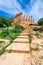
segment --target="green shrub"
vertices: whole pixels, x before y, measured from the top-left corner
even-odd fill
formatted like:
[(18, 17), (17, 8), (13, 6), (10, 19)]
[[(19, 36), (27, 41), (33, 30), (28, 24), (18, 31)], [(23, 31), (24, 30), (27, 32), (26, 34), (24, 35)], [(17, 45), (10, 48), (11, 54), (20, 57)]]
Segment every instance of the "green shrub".
[(39, 31), (39, 28), (38, 27), (34, 27), (33, 30), (35, 31)]
[(14, 25), (16, 29), (23, 29), (25, 28), (18, 23), (15, 23)]
[(12, 20), (11, 18), (7, 18), (2, 16), (0, 16), (0, 27), (9, 26), (11, 26)]
[(6, 41), (0, 41), (0, 43), (4, 43)]
[(40, 49), (38, 48), (32, 48), (32, 50), (37, 51)]
[(35, 36), (37, 36), (38, 39), (39, 37), (40, 36), (38, 32), (37, 33), (36, 31)]
[(14, 39), (16, 39), (17, 36), (15, 34), (15, 36), (10, 38), (10, 45), (12, 43)]
[(30, 45), (30, 52), (32, 52), (32, 47)]
[(0, 55), (2, 55), (3, 54), (5, 50), (1, 49), (3, 50), (0, 50)]
[(0, 34), (0, 37), (3, 38), (4, 38), (9, 35), (9, 31), (7, 27), (5, 30), (4, 28)]
[(23, 29), (25, 28), (17, 23), (15, 23), (14, 26), (13, 31), (14, 29), (14, 33), (18, 33), (23, 31), (21, 30), (25, 30)]
[(38, 22), (39, 25), (43, 25), (43, 18), (40, 18)]
[(32, 41), (32, 36), (33, 35), (29, 34), (29, 41), (30, 45)]
[(39, 32), (43, 32), (43, 27), (42, 25), (39, 29)]

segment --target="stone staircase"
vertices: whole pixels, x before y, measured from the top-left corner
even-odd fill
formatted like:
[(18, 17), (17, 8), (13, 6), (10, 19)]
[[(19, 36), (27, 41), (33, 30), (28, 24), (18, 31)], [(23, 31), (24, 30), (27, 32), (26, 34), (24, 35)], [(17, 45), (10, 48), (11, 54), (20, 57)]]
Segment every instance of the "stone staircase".
[[(6, 48), (5, 52), (0, 58), (0, 65), (31, 65), (31, 61), (30, 50), (28, 40), (29, 42), (28, 37), (29, 32), (27, 28), (21, 33), (21, 35), (17, 37), (11, 45)], [(11, 50), (12, 50), (10, 54), (9, 51)]]
[(10, 51), (11, 48), (12, 52), (21, 53), (26, 53), (24, 52), (29, 53), (30, 49), (29, 48), (29, 41), (28, 36), (29, 32), (28, 29), (25, 29), (21, 34), (21, 35), (16, 38), (10, 46), (6, 48), (7, 53), (9, 51)]
[[(11, 45), (7, 47), (4, 54), (0, 56), (0, 65), (36, 65), (36, 63), (38, 63), (37, 65), (42, 65), (43, 65), (43, 59), (41, 59), (41, 61), (40, 60), (39, 58), (43, 57), (43, 48), (40, 47), (41, 51), (40, 49), (40, 53), (39, 51), (34, 51), (34, 49), (31, 53), (30, 48), (30, 47), (28, 35), (31, 33), (30, 28), (27, 27), (21, 34), (21, 35), (16, 38)], [(39, 43), (41, 42), (37, 39), (33, 39), (32, 42), (31, 47), (33, 48), (37, 46), (36, 44), (39, 42)], [(8, 52), (11, 51), (10, 53)], [(41, 64), (38, 64), (40, 63), (41, 62)], [(36, 61), (37, 61), (38, 62), (36, 62)]]

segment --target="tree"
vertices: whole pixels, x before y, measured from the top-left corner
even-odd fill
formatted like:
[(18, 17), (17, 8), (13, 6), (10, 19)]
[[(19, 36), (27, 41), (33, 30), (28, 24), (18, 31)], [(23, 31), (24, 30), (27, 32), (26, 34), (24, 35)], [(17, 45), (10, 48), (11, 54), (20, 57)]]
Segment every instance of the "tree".
[(38, 23), (39, 25), (43, 25), (43, 18), (39, 19)]
[(6, 26), (10, 26), (12, 21), (12, 19), (11, 18), (7, 18), (2, 16), (0, 18), (0, 27), (3, 27), (5, 25)]

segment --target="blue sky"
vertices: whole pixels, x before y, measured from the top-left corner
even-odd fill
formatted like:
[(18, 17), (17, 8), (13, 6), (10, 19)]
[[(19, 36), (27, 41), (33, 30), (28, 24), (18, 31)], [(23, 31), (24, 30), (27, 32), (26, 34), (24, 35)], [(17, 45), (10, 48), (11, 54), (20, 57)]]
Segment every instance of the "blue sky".
[(0, 0), (0, 10), (5, 12), (13, 16), (15, 16), (15, 14), (22, 11), (25, 15), (32, 16), (35, 21), (39, 21), (37, 20), (40, 19), (42, 16), (43, 18), (43, 0)]

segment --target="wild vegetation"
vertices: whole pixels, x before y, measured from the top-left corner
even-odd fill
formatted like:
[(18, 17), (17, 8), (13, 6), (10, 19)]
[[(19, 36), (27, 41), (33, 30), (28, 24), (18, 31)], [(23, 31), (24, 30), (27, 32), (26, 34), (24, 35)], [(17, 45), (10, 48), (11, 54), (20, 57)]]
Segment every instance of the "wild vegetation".
[(25, 28), (17, 23), (15, 23), (13, 27), (10, 29), (8, 27), (4, 28), (0, 31), (0, 38), (2, 39), (6, 39), (10, 40), (10, 43), (6, 45), (5, 44), (4, 48), (2, 44), (2, 49), (0, 51), (0, 55), (4, 53), (5, 49), (11, 44), (12, 44), (13, 41), (16, 37), (17, 39), (18, 34), (19, 36), (20, 34), (24, 29)]
[(32, 36), (33, 35), (29, 34), (29, 42), (31, 45), (32, 41)]
[(43, 18), (41, 18), (38, 20), (38, 24), (43, 26)]
[(0, 17), (0, 27), (2, 27), (11, 26), (12, 20), (12, 18), (8, 18), (1, 16)]

